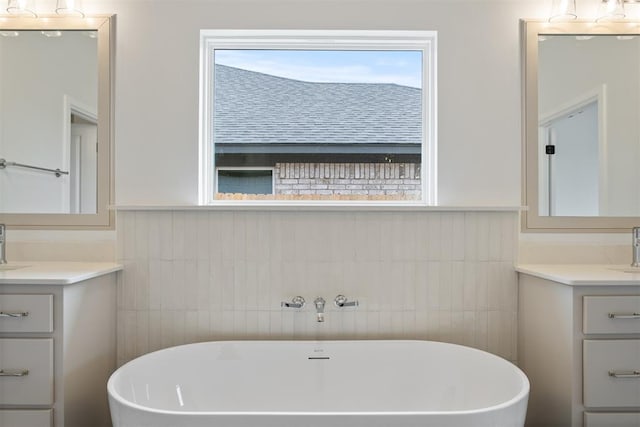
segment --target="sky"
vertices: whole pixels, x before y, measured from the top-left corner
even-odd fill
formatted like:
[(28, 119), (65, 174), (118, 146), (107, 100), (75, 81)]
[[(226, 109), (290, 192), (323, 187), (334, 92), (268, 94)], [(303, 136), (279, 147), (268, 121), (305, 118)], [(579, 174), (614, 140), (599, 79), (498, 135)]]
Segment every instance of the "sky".
[(422, 51), (379, 51), (309, 50), (228, 50), (216, 49), (214, 55), (214, 63), (277, 76), (304, 81), (317, 82), (360, 83), (394, 83), (400, 85), (421, 88), (422, 64)]

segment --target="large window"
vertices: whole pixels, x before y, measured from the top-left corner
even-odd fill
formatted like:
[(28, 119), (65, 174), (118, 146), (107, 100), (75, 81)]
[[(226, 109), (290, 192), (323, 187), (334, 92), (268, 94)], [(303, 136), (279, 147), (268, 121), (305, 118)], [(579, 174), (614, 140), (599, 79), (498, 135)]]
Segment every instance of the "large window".
[(435, 32), (237, 31), (203, 31), (201, 35), (201, 131), (200, 202), (206, 204), (227, 200), (259, 200), (319, 203), (361, 201), (387, 203), (434, 204), (436, 200), (435, 85)]

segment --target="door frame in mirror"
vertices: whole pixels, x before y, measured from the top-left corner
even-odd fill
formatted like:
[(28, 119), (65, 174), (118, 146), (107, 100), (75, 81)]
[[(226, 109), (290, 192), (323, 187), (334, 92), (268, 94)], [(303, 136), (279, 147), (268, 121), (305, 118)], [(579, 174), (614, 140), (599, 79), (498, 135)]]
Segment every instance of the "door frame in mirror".
[(114, 108), (113, 97), (114, 87), (113, 83), (115, 39), (115, 15), (93, 15), (82, 18), (64, 17), (57, 15), (41, 16), (37, 18), (24, 18), (4, 16), (0, 17), (0, 30), (81, 30), (97, 32), (98, 60), (98, 134), (97, 211), (95, 214), (0, 213), (0, 222), (16, 229), (79, 229), (98, 230), (113, 229), (115, 225), (115, 214), (110, 208), (114, 199), (113, 158), (113, 126)]
[(556, 217), (539, 215), (538, 190), (538, 43), (539, 35), (581, 35), (585, 34), (604, 35), (623, 35), (640, 34), (637, 23), (622, 22), (605, 24), (582, 21), (555, 23), (537, 20), (521, 20), (520, 30), (521, 42), (522, 104), (522, 204), (528, 208), (521, 214), (521, 232), (574, 232), (589, 233), (628, 232), (631, 228), (640, 224), (640, 217), (582, 217), (572, 216)]

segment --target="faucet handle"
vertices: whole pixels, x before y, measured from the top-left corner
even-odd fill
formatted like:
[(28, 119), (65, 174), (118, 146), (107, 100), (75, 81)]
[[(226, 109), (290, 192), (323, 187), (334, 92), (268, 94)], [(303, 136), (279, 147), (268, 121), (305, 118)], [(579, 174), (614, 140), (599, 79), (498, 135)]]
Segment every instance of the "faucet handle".
[(340, 308), (345, 307), (355, 307), (359, 305), (359, 302), (356, 300), (352, 301), (348, 301), (347, 297), (343, 295), (337, 295), (334, 300), (335, 305)]
[(281, 302), (281, 307), (292, 308), (303, 308), (305, 304), (305, 299), (301, 296), (296, 296), (292, 298), (291, 302), (287, 302), (285, 301)]

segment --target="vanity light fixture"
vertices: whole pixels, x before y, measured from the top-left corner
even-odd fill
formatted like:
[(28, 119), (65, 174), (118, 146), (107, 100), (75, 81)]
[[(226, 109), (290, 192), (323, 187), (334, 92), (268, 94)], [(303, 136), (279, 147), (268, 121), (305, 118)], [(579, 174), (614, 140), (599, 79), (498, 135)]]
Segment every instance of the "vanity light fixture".
[[(35, 11), (35, 0), (8, 0), (8, 4), (6, 10), (8, 14), (25, 17), (32, 17), (37, 18), (37, 14)], [(56, 7), (55, 11), (58, 15), (79, 17), (84, 19), (85, 15), (82, 9), (82, 0), (56, 0)]]
[[(623, 20), (626, 16), (624, 4), (640, 4), (640, 0), (594, 0), (597, 4), (597, 15), (594, 22), (613, 22)], [(547, 22), (558, 22), (569, 21), (577, 19), (576, 0), (552, 0), (551, 13)]]
[(57, 0), (56, 5), (56, 13), (60, 15), (83, 17), (85, 16), (84, 12), (82, 11), (82, 7), (81, 0)]
[(14, 15), (26, 17), (31, 17), (36, 18), (35, 7), (34, 0), (8, 0), (8, 5), (6, 9), (7, 13)]
[(62, 32), (58, 30), (53, 30), (49, 31), (41, 31), (41, 34), (49, 38), (57, 38), (62, 36)]
[(574, 20), (577, 18), (576, 8), (576, 4), (575, 0), (553, 0), (552, 5), (551, 14), (548, 20), (550, 22), (558, 22)]
[(612, 21), (616, 21), (621, 20), (626, 16), (624, 8), (624, 0), (602, 0), (599, 7), (598, 12), (598, 17), (596, 18), (596, 22)]

